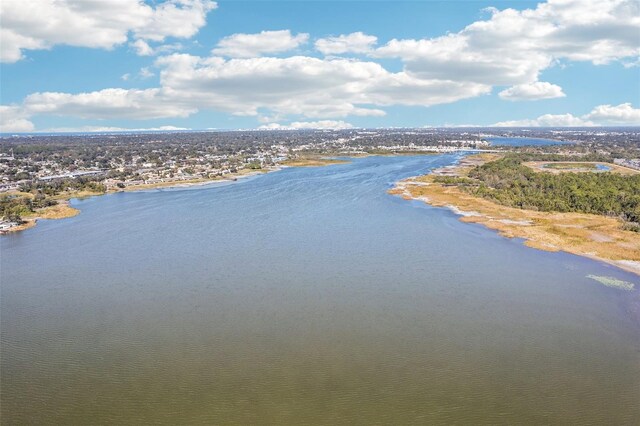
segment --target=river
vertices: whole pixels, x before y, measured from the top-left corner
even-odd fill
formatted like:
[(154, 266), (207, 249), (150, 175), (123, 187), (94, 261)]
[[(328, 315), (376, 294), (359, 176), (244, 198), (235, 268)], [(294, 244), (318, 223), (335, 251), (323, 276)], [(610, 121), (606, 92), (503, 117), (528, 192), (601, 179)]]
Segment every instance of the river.
[[(455, 162), (461, 154), (357, 158), (348, 164), (288, 169), (234, 182), (202, 187), (113, 194), (71, 202), (82, 214), (65, 220), (40, 221), (35, 228), (0, 238), (2, 423), (9, 424), (637, 424), (640, 418), (640, 334), (628, 307), (639, 286), (637, 277), (605, 264), (568, 254), (537, 251), (477, 225), (461, 223), (452, 212), (386, 194), (396, 181)], [(586, 275), (611, 277), (637, 284), (632, 293), (605, 286)]]

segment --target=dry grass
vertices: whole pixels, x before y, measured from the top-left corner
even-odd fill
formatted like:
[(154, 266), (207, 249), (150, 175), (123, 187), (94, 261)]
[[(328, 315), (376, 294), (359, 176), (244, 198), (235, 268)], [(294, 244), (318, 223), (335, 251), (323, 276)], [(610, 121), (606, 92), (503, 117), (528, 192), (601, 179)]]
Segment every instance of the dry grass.
[(34, 227), (36, 224), (36, 219), (23, 219), (26, 221), (22, 224), (11, 228), (8, 232), (16, 232), (25, 230)]
[[(622, 230), (620, 220), (598, 215), (575, 213), (554, 213), (525, 210), (503, 206), (482, 198), (474, 196), (463, 191), (456, 186), (445, 186), (435, 182), (432, 174), (399, 182), (390, 192), (408, 199), (420, 199), (434, 206), (445, 207), (461, 212), (462, 216), (460, 220), (464, 222), (479, 223), (496, 230), (502, 235), (510, 238), (517, 237), (526, 239), (526, 245), (539, 249), (550, 251), (564, 251), (575, 254), (600, 259), (640, 275), (640, 234)], [(464, 167), (459, 170), (460, 175), (464, 175), (467, 171)]]
[(29, 198), (34, 199), (35, 195), (29, 192), (24, 192), (12, 190), (13, 191), (8, 191), (3, 193), (2, 195), (5, 196), (12, 196)]
[(25, 230), (34, 227), (39, 219), (61, 219), (75, 216), (79, 214), (80, 210), (71, 207), (67, 201), (61, 201), (56, 205), (36, 210), (36, 211), (23, 218), (24, 223), (10, 229), (9, 232), (16, 232)]
[(60, 219), (67, 218), (75, 216), (80, 213), (80, 210), (71, 207), (67, 201), (60, 201), (57, 205), (51, 206), (36, 210), (36, 211), (24, 217), (25, 220), (50, 219)]
[(66, 201), (72, 198), (86, 198), (94, 196), (103, 195), (105, 192), (101, 192), (82, 190), (84, 191), (65, 191), (53, 196), (47, 198), (62, 201)]
[(72, 207), (66, 202), (60, 202), (59, 204), (41, 209), (37, 210), (34, 215), (42, 219), (60, 219), (72, 217), (78, 215), (81, 211)]

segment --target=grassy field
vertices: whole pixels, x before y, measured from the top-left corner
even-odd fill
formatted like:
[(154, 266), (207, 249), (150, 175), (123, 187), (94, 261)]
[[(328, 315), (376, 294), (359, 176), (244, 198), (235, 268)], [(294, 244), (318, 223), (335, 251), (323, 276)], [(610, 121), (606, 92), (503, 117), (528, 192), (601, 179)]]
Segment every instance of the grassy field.
[(56, 205), (37, 210), (30, 215), (25, 217), (25, 219), (33, 218), (33, 217), (41, 219), (61, 219), (75, 216), (80, 213), (80, 210), (71, 207), (67, 201), (61, 201)]

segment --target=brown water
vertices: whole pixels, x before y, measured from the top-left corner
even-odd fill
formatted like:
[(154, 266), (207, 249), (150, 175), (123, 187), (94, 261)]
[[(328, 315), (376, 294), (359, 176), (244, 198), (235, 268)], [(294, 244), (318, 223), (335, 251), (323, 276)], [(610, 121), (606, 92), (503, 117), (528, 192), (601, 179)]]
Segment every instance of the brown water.
[[(290, 169), (233, 184), (189, 190), (118, 194), (75, 202), (83, 212), (73, 219), (41, 222), (33, 230), (1, 239), (1, 424), (579, 424), (640, 425), (640, 335), (629, 309), (638, 296), (638, 278), (606, 265), (570, 255), (535, 251), (475, 225), (462, 224), (451, 213), (385, 194), (392, 182), (452, 162), (453, 156), (358, 159), (352, 164), (306, 169)], [(586, 276), (590, 274), (613, 277), (637, 284), (633, 292), (606, 287)]]

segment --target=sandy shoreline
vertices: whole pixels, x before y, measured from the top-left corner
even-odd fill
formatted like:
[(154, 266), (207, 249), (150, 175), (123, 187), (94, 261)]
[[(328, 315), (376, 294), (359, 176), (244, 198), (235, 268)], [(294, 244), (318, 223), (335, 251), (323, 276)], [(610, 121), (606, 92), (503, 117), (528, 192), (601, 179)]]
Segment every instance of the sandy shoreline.
[(462, 160), (458, 165), (436, 170), (427, 175), (414, 177), (397, 182), (389, 193), (400, 196), (408, 200), (419, 200), (434, 206), (447, 208), (460, 216), (460, 221), (481, 224), (508, 238), (523, 238), (527, 246), (546, 251), (563, 251), (606, 263), (640, 276), (640, 237), (636, 232), (620, 230), (620, 223), (617, 219), (596, 215), (576, 213), (559, 213), (525, 210), (503, 206), (465, 192), (454, 185), (444, 185), (433, 180), (438, 175), (455, 176), (465, 175), (474, 165), (492, 160), (492, 156), (470, 156)]

